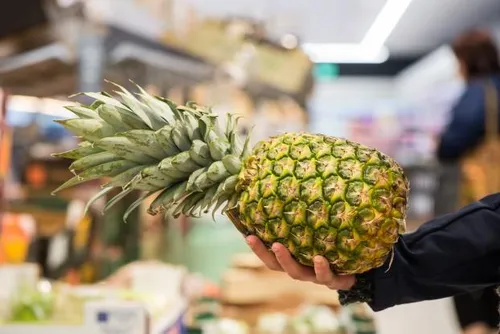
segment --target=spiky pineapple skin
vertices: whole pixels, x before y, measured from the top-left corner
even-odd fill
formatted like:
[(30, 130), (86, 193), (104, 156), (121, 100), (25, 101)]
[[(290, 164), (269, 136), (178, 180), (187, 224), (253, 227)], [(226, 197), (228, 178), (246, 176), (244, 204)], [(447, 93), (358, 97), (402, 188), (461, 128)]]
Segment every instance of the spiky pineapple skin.
[(313, 267), (313, 256), (324, 255), (329, 261), (332, 269), (336, 274), (358, 274), (383, 265), (399, 236), (405, 229), (405, 220), (409, 187), (409, 182), (402, 169), (393, 159), (374, 149), (343, 139), (321, 135), (287, 133), (259, 143), (244, 163), (238, 187), (240, 194), (237, 210), (243, 233), (257, 235), (269, 248), (275, 241), (284, 244), (299, 263)]

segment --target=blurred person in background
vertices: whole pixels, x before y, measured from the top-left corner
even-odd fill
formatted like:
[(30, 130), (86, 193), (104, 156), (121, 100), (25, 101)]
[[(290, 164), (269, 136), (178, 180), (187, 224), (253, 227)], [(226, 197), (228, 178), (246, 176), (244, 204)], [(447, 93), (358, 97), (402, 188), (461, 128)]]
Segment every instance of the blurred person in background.
[[(499, 112), (498, 97), (500, 93), (500, 65), (498, 51), (493, 39), (485, 30), (473, 30), (460, 35), (452, 44), (452, 49), (457, 59), (460, 77), (466, 82), (465, 90), (451, 111), (451, 118), (441, 135), (437, 151), (437, 157), (442, 166), (455, 166), (456, 175), (451, 174), (447, 175), (458, 179), (440, 185), (441, 188), (450, 187), (454, 189), (457, 196), (438, 199), (435, 215), (444, 214), (455, 210), (459, 206), (468, 204), (492, 192), (499, 191), (500, 185), (489, 178), (482, 171), (481, 163), (489, 163), (500, 166), (500, 161), (495, 161), (496, 157), (484, 148), (488, 132), (493, 137), (498, 135), (499, 123)], [(459, 322), (464, 334), (479, 334), (488, 333), (491, 329), (496, 328), (500, 320), (497, 310), (499, 299), (494, 289), (488, 289), (469, 294), (462, 294), (454, 297), (454, 302)], [(481, 161), (477, 158), (478, 154), (490, 154), (493, 161)], [(467, 183), (471, 183), (477, 189), (470, 189)], [(487, 184), (482, 183), (489, 183), (494, 188), (488, 189)], [(493, 145), (499, 144), (493, 141)]]

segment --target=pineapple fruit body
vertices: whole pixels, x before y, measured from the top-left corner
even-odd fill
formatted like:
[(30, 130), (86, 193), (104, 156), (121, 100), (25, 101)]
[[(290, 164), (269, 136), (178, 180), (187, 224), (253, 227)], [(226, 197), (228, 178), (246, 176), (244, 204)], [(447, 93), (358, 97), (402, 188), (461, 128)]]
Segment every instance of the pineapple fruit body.
[(229, 113), (224, 129), (210, 109), (191, 103), (181, 107), (161, 97), (153, 97), (139, 87), (139, 93), (135, 95), (119, 85), (116, 98), (106, 93), (85, 93), (96, 100), (93, 104), (67, 107), (78, 117), (58, 122), (84, 140), (76, 149), (54, 155), (74, 160), (70, 167), (75, 176), (59, 187), (56, 192), (89, 180), (104, 179), (102, 190), (94, 196), (88, 205), (117, 187), (123, 190), (106, 204), (105, 211), (119, 202), (132, 191), (139, 190), (144, 193), (125, 213), (124, 219), (144, 201), (151, 196), (155, 197), (148, 210), (149, 214), (167, 213), (177, 215), (197, 216), (222, 209), (243, 235), (255, 234), (270, 247), (274, 241), (283, 243), (300, 263), (311, 267), (314, 255), (325, 255), (336, 274), (350, 274), (361, 273), (382, 265), (387, 258), (400, 233), (404, 232), (409, 184), (403, 171), (394, 160), (374, 149), (344, 139), (304, 133), (288, 133), (261, 141), (252, 150), (249, 136), (242, 142), (237, 132), (238, 117)]
[(389, 157), (373, 149), (347, 140), (321, 135), (287, 133), (260, 143), (246, 162), (240, 174), (238, 216), (246, 233), (256, 235), (269, 247), (275, 242), (283, 243), (301, 264), (313, 267), (313, 258), (316, 254), (326, 256), (336, 274), (361, 273), (382, 265), (390, 252), (400, 233), (405, 230), (405, 216), (409, 184), (401, 168)]

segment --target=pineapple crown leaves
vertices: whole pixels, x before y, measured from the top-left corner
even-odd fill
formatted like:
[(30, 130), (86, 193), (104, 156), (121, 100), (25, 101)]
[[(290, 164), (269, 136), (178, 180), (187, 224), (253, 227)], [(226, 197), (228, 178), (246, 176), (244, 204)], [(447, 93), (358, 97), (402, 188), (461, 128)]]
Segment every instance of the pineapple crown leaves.
[(237, 186), (244, 159), (250, 154), (250, 133), (242, 143), (237, 129), (240, 116), (228, 113), (225, 128), (221, 127), (218, 116), (210, 109), (189, 101), (182, 107), (165, 98), (151, 95), (137, 84), (138, 93), (133, 94), (118, 84), (109, 82), (117, 88), (113, 95), (103, 92), (79, 93), (95, 100), (89, 105), (66, 106), (74, 114), (75, 118), (55, 121), (83, 140), (77, 147), (69, 151), (53, 154), (53, 156), (73, 160), (69, 168), (76, 175), (57, 188), (52, 194), (88, 181), (105, 178), (100, 191), (91, 198), (85, 210), (93, 203), (117, 188), (121, 190), (105, 205), (104, 212), (135, 190), (145, 192), (126, 211), (124, 219), (146, 199), (156, 195), (148, 210), (151, 215), (166, 212), (195, 216), (220, 209), (224, 205), (225, 210), (237, 204)]

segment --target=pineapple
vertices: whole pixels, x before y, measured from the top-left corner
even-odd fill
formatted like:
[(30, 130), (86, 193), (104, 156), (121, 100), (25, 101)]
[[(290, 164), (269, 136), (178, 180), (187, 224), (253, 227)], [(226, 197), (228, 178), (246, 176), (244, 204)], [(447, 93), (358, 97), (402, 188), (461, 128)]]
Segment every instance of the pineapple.
[(160, 213), (178, 215), (197, 216), (222, 209), (242, 234), (258, 236), (269, 247), (275, 242), (283, 243), (301, 264), (313, 266), (312, 258), (316, 255), (326, 256), (336, 274), (351, 274), (362, 273), (382, 265), (389, 255), (400, 233), (404, 232), (409, 183), (401, 167), (391, 158), (376, 150), (348, 140), (317, 134), (287, 133), (259, 142), (254, 148), (250, 148), (250, 135), (241, 142), (237, 132), (238, 117), (229, 114), (225, 126), (219, 124), (217, 115), (210, 110), (194, 103), (178, 106), (164, 98), (151, 96), (141, 88), (134, 94), (115, 84), (118, 88), (114, 97), (106, 93), (84, 93), (95, 100), (90, 106), (82, 105), (66, 107), (78, 117), (57, 121), (83, 140), (75, 149), (54, 155), (74, 160), (69, 169), (76, 175), (59, 187), (56, 192), (90, 180), (103, 179), (102, 189), (89, 201), (89, 205), (115, 188), (122, 190), (105, 205), (106, 211), (133, 190), (140, 190), (143, 194), (125, 213), (124, 219), (146, 199), (153, 196), (148, 212), (153, 215)]

